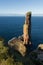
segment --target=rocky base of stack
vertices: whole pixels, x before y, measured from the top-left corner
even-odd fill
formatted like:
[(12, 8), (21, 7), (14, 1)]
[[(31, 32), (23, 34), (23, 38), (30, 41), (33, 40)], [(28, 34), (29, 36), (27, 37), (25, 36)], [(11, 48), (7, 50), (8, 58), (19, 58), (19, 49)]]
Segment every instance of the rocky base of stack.
[[(15, 38), (15, 37), (8, 41), (8, 44), (9, 46), (15, 48), (13, 49), (17, 51), (23, 56), (27, 55), (26, 54), (27, 49), (25, 45), (23, 43), (23, 36), (24, 35), (20, 36), (17, 38)], [(31, 45), (31, 42), (30, 43)]]

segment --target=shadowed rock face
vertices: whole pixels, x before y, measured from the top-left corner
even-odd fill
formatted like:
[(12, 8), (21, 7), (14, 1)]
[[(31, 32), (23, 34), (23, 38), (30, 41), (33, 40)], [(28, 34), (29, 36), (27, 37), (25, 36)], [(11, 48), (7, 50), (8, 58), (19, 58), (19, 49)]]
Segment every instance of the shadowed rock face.
[(23, 35), (18, 37), (19, 38), (12, 38), (12, 39), (8, 41), (8, 45), (11, 47), (12, 47), (16, 50), (23, 56), (25, 56), (27, 51), (27, 49), (25, 45), (26, 44), (27, 46), (28, 42), (31, 43), (30, 40), (31, 36), (30, 36), (31, 24), (31, 13), (29, 12), (26, 13), (26, 17), (25, 20), (26, 18), (25, 23), (23, 27)]
[[(29, 40), (31, 40), (31, 12), (27, 12), (26, 15), (27, 20), (28, 18), (28, 31), (29, 35), (28, 33), (29, 37)], [(27, 22), (27, 21), (26, 20), (26, 22)]]

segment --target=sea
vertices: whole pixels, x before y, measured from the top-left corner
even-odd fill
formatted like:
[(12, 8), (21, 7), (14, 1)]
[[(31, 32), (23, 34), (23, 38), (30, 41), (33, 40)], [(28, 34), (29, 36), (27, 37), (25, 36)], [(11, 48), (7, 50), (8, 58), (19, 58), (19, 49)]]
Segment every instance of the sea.
[[(25, 21), (25, 17), (23, 16), (0, 16), (0, 37), (4, 38), (6, 41), (7, 43), (11, 38), (21, 36), (23, 33), (23, 25)], [(33, 45), (34, 50), (36, 47), (37, 49), (37, 47), (40, 43), (43, 44), (43, 16), (32, 16), (31, 19), (31, 41)]]

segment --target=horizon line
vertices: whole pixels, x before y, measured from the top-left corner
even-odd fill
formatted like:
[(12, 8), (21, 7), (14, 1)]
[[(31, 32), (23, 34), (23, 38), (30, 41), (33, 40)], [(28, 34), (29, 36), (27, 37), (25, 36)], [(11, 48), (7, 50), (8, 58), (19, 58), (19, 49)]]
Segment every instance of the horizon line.
[[(25, 14), (0, 14), (0, 16), (25, 16)], [(43, 14), (33, 14), (30, 16), (43, 16)]]

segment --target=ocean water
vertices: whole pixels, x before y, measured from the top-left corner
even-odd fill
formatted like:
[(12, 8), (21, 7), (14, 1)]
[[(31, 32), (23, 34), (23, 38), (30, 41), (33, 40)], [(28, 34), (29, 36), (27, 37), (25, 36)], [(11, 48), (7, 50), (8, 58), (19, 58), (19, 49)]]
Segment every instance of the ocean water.
[[(5, 16), (7, 17), (3, 16), (5, 17), (0, 17), (0, 37), (6, 38), (4, 39), (7, 41), (13, 37), (17, 37), (23, 34), (23, 26), (25, 19), (25, 17), (21, 16), (17, 17), (19, 16), (14, 17), (16, 16), (11, 16), (9, 17)], [(43, 17), (32, 16), (31, 21), (31, 39), (33, 46), (33, 48), (36, 48), (38, 44), (43, 43)]]

